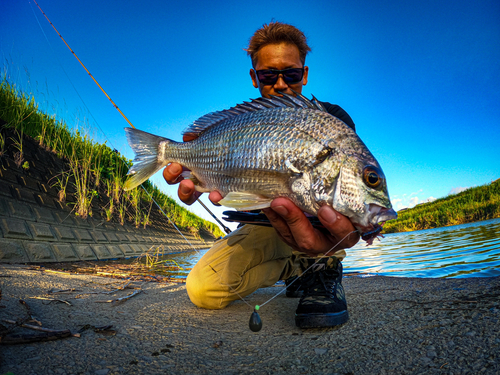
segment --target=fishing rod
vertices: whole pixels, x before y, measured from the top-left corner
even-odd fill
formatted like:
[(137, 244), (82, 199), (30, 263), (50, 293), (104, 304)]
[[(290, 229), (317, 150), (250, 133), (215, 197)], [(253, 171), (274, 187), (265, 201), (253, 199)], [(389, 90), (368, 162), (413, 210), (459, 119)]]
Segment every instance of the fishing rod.
[[(88, 74), (112, 104), (115, 108), (127, 122), (131, 127), (135, 129), (135, 127), (129, 119), (125, 115), (116, 104), (99, 83), (72, 49), (47, 16), (39, 5), (36, 0), (33, 0), (36, 5), (52, 27), (70, 51), (75, 57)], [(199, 198), (197, 200), (202, 206), (217, 222), (221, 226), (227, 234), (231, 233), (231, 230), (221, 222)]]
[(231, 233), (231, 230), (220, 221), (206, 206), (198, 197), (197, 200), (208, 212), (219, 224), (220, 225), (222, 226), (224, 230), (227, 234)]

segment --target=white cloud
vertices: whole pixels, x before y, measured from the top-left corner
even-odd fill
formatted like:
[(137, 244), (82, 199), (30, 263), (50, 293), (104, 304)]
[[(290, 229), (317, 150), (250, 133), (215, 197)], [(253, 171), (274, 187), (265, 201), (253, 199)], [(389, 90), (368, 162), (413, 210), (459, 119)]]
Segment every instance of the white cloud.
[(392, 205), (396, 211), (398, 211), (404, 208), (406, 208), (406, 206), (402, 204), (402, 199), (392, 199), (391, 202)]
[(450, 190), (449, 195), (457, 194), (468, 189), (467, 187), (455, 187)]
[(435, 201), (437, 198), (430, 196), (432, 197), (429, 197), (423, 200), (422, 203), (426, 203)]
[(419, 201), (419, 198), (417, 197), (413, 197), (410, 199), (409, 208), (411, 208), (417, 205)]
[(415, 196), (424, 191), (423, 190), (423, 189), (418, 190), (420, 191), (410, 193), (410, 197), (413, 196)]

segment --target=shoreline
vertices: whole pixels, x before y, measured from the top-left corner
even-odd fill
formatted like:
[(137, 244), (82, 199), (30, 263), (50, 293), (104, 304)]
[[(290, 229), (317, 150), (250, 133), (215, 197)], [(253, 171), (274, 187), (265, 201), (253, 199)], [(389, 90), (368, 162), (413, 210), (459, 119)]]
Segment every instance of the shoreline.
[[(249, 330), (248, 323), (252, 310), (243, 301), (236, 301), (224, 310), (201, 310), (190, 302), (183, 283), (133, 282), (142, 292), (121, 303), (96, 302), (124, 297), (139, 289), (126, 289), (107, 294), (103, 293), (126, 285), (124, 281), (91, 275), (51, 273), (30, 269), (25, 265), (0, 264), (1, 302), (0, 319), (15, 320), (26, 316), (26, 309), (18, 300), (27, 301), (33, 315), (46, 328), (76, 332), (87, 326), (113, 326), (99, 333), (91, 329), (83, 330), (80, 338), (72, 337), (52, 341), (0, 346), (0, 375), (11, 371), (14, 375), (49, 374), (208, 374), (212, 373), (231, 374), (263, 373), (276, 374), (385, 374), (454, 374), (477, 373), (492, 374), (500, 372), (500, 277), (444, 279), (400, 278), (381, 276), (359, 277), (347, 275), (344, 280), (350, 316), (349, 322), (339, 327), (302, 330), (295, 326), (294, 313), (298, 300), (280, 295), (259, 311), (264, 328), (256, 334)], [(283, 287), (276, 286), (259, 290), (246, 298), (250, 306), (263, 304)], [(11, 334), (32, 334), (37, 331), (17, 327)], [(72, 288), (78, 290), (70, 293), (48, 293), (51, 289), (63, 290)], [(71, 306), (61, 302), (50, 301), (45, 298), (66, 300)]]

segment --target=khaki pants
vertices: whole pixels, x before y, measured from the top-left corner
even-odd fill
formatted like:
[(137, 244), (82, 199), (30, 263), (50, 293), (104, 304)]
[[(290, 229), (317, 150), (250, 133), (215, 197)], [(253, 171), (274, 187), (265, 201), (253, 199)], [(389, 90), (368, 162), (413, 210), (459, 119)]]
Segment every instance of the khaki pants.
[[(194, 304), (200, 307), (208, 309), (221, 309), (225, 307), (231, 302), (252, 293), (257, 289), (273, 285), (278, 281), (300, 274), (298, 258), (306, 255), (295, 251), (280, 239), (273, 228), (253, 225), (245, 225), (218, 241), (214, 245), (198, 262), (187, 277), (186, 286), (189, 297)], [(345, 257), (345, 250), (340, 250), (327, 255), (334, 255), (341, 260)]]

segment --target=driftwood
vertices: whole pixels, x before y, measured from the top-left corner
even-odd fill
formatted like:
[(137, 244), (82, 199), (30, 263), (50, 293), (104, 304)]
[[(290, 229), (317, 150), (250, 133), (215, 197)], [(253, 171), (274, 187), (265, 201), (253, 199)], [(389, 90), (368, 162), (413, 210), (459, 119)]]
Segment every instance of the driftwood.
[(46, 300), (50, 302), (46, 303), (41, 302), (44, 304), (49, 304), (52, 302), (57, 302), (64, 303), (70, 306), (72, 306), (73, 305), (69, 302), (65, 300), (51, 298), (43, 297), (30, 297), (28, 298), (35, 299)]
[(131, 298), (136, 295), (141, 293), (142, 291), (143, 290), (139, 289), (128, 295), (120, 298), (109, 300), (94, 301), (97, 303), (120, 303), (125, 301)]
[[(69, 330), (55, 330), (37, 326), (26, 324), (22, 324), (21, 326), (25, 328), (29, 328), (30, 329), (48, 333), (56, 333), (65, 332)], [(16, 322), (12, 320), (4, 319), (1, 320), (5, 322), (12, 324), (16, 324)], [(75, 333), (74, 335), (72, 332), (71, 336), (76, 337), (80, 337), (80, 333)]]
[(11, 321), (12, 326), (8, 327), (9, 328), (2, 327), (0, 338), (0, 340), (7, 335), (17, 327), (21, 326), (26, 323), (32, 321), (36, 323), (40, 326), (42, 325), (41, 322), (33, 318), (30, 307), (27, 305), (25, 301), (21, 300), (18, 301), (25, 306), (27, 310), (27, 316), (23, 318), (20, 318), (15, 321)]
[(1, 337), (0, 338), (0, 345), (9, 345), (55, 340), (72, 336), (73, 337), (80, 337), (79, 333), (74, 334), (69, 330), (54, 330), (32, 325), (26, 324), (20, 324), (14, 320), (3, 319), (4, 322), (14, 325), (14, 328), (18, 326), (35, 330), (43, 332), (36, 334), (7, 334)]
[(64, 331), (47, 332), (43, 332), (35, 334), (8, 334), (4, 336), (0, 337), (0, 345), (10, 345), (30, 343), (35, 342), (50, 341), (68, 337), (72, 336), (71, 330), (62, 330)]
[(40, 326), (42, 326), (42, 323), (36, 318), (32, 314), (30, 306), (23, 300), (19, 300), (20, 303), (26, 308), (28, 317), (27, 316), (27, 320), (24, 321), (27, 322), (34, 322), (38, 324)]
[[(17, 319), (16, 321), (12, 320), (2, 320), (12, 325), (10, 327), (6, 328), (2, 326), (2, 331), (0, 337), (0, 345), (10, 345), (55, 340), (67, 337), (74, 336), (70, 330), (53, 330), (41, 327), (42, 323), (33, 316), (30, 306), (23, 300), (18, 301), (25, 307), (27, 315), (26, 317)], [(18, 327), (24, 327), (42, 332), (33, 334), (11, 334), (10, 332)], [(32, 321), (39, 325), (30, 325), (25, 323)]]
[(121, 291), (125, 289), (134, 289), (133, 287), (129, 286), (132, 282), (133, 281), (128, 281), (128, 282), (121, 286), (113, 290), (104, 292), (99, 292), (97, 293), (106, 294), (110, 294), (114, 293), (118, 291)]
[(92, 329), (95, 333), (100, 333), (107, 336), (115, 335), (116, 331), (110, 328), (114, 327), (112, 325), (98, 326), (91, 325), (87, 324), (82, 327), (78, 332), (81, 333), (85, 331), (85, 330)]
[(66, 293), (79, 292), (81, 291), (74, 288), (70, 288), (72, 289), (68, 289), (60, 290), (52, 289), (47, 292), (49, 294), (59, 294)]

